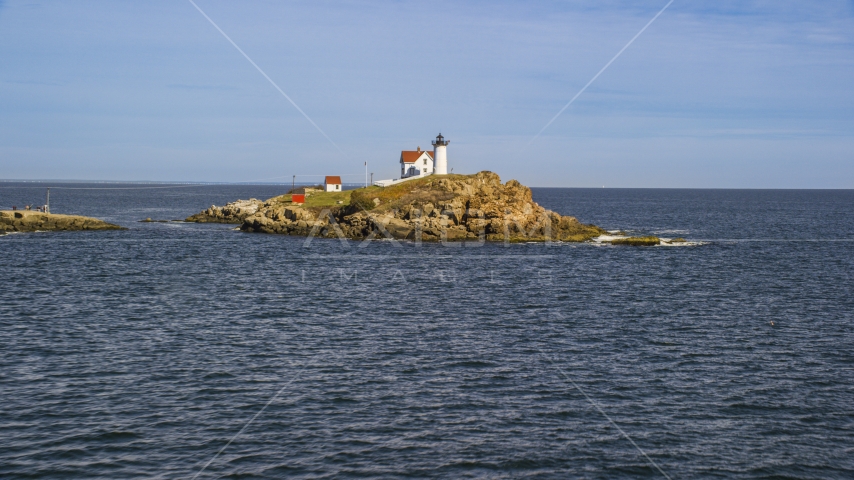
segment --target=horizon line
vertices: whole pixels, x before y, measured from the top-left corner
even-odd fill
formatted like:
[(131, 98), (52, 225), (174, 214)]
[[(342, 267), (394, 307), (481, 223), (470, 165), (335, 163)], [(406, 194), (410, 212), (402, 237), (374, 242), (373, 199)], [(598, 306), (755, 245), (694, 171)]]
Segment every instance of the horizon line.
[[(276, 182), (237, 182), (215, 181), (145, 180), (97, 180), (75, 179), (0, 179), (0, 183), (35, 183), (44, 184), (48, 183), (65, 184), (126, 184), (192, 186), (264, 186), (317, 185), (319, 182), (298, 182), (294, 183)], [(580, 189), (586, 189), (601, 190), (605, 189), (620, 190), (837, 190), (841, 191), (854, 190), (854, 186), (850, 188), (832, 187), (646, 187), (642, 186), (638, 187), (580, 186), (534, 186), (524, 185), (529, 188)], [(345, 182), (341, 185), (361, 186), (364, 182)], [(49, 188), (51, 185), (39, 185), (39, 188)]]

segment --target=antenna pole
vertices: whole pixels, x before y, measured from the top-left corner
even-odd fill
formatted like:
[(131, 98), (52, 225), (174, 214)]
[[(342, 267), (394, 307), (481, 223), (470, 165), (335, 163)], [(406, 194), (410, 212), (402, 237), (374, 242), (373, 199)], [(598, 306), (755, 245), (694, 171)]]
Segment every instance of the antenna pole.
[(46, 199), (46, 212), (44, 213), (50, 213), (49, 201), (50, 195), (50, 189), (48, 186), (47, 190)]

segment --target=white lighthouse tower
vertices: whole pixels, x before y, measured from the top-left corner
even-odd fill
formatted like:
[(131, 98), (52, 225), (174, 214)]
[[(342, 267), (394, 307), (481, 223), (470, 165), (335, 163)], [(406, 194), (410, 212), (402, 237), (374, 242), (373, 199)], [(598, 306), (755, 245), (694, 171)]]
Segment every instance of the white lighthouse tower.
[(432, 143), (434, 147), (433, 160), (434, 158), (434, 174), (439, 175), (445, 175), (448, 173), (447, 162), (447, 152), (446, 150), (447, 146), (450, 142), (444, 139), (444, 137), (440, 133)]

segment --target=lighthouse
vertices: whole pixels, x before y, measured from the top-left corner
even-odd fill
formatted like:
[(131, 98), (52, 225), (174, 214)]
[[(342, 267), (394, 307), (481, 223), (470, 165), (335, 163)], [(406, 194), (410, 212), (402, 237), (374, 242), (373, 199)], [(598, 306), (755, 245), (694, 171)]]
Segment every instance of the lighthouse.
[(445, 175), (448, 173), (447, 162), (447, 155), (446, 148), (449, 143), (440, 133), (432, 143), (434, 150), (433, 154), (434, 164), (434, 174), (439, 175)]

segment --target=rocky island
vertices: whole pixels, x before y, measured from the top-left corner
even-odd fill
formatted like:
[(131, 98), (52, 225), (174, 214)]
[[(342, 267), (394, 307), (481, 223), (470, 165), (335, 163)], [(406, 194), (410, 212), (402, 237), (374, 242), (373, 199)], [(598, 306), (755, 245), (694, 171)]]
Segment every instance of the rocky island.
[(386, 238), (432, 241), (451, 241), (474, 240), (521, 242), (526, 241), (556, 241), (583, 242), (605, 234), (605, 230), (594, 225), (583, 224), (573, 217), (561, 215), (542, 207), (532, 200), (531, 190), (514, 179), (502, 184), (499, 175), (487, 170), (473, 175), (431, 175), (387, 187), (374, 186), (341, 192), (317, 192), (305, 197), (304, 204), (293, 203), (291, 195), (282, 195), (263, 201), (256, 199), (240, 200), (221, 207), (213, 206), (185, 220), (191, 222), (239, 223), (241, 231), (331, 238), (342, 237), (353, 239)]
[(44, 213), (36, 211), (17, 210), (0, 211), (0, 235), (7, 233), (18, 232), (53, 231), (107, 230), (120, 230), (125, 228), (93, 218), (81, 216)]
[(592, 242), (598, 244), (645, 246), (688, 244), (683, 238), (669, 241), (650, 236), (631, 237), (622, 232), (611, 234), (598, 226), (583, 224), (573, 217), (562, 215), (544, 208), (533, 201), (531, 190), (514, 179), (503, 183), (497, 174), (486, 170), (473, 175), (449, 174), (447, 151), (450, 141), (440, 133), (431, 143), (433, 150), (402, 150), (399, 158), (400, 178), (375, 181), (372, 186), (348, 191), (343, 190), (340, 176), (326, 176), (321, 188), (305, 188), (263, 201), (256, 199), (234, 201), (220, 207), (215, 205), (187, 218), (186, 222), (238, 224), (241, 231), (331, 238), (366, 239), (387, 239), (423, 241), (530, 242)]

